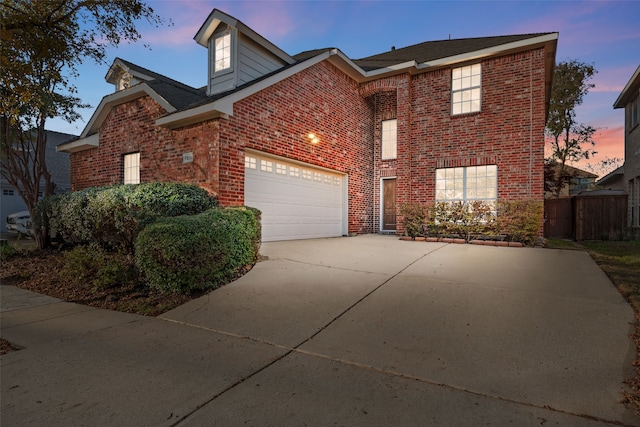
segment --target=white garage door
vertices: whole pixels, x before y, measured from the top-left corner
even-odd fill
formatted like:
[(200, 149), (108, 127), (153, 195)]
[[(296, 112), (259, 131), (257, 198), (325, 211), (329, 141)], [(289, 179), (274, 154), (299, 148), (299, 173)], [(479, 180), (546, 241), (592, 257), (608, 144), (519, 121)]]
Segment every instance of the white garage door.
[(245, 159), (245, 185), (244, 189), (245, 205), (262, 210), (262, 241), (288, 240), (340, 236), (346, 233), (344, 192), (346, 183), (344, 175), (326, 170), (315, 168), (310, 165), (296, 163), (247, 152)]

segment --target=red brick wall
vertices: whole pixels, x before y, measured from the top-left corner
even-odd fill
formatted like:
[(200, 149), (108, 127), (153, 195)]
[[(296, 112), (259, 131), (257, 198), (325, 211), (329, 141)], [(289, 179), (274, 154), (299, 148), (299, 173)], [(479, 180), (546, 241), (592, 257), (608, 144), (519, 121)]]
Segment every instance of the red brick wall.
[[(392, 86), (388, 84), (383, 88), (378, 89), (383, 91), (371, 95), (370, 100), (374, 107), (375, 114), (374, 119), (374, 187), (372, 196), (373, 200), (374, 216), (373, 214), (374, 231), (380, 230), (381, 226), (380, 222), (381, 218), (381, 178), (388, 177), (396, 177), (397, 173), (397, 159), (382, 160), (382, 121), (393, 119), (397, 119), (397, 90), (394, 83)], [(368, 86), (376, 86), (372, 85), (365, 85), (367, 92), (371, 90)]]
[[(249, 148), (317, 165), (348, 174), (349, 192), (348, 231), (356, 233), (375, 232), (379, 230), (380, 177), (397, 176), (397, 203), (426, 203), (434, 201), (435, 169), (444, 167), (498, 164), (499, 199), (543, 198), (543, 161), (545, 109), (544, 102), (544, 51), (540, 49), (482, 61), (482, 112), (451, 117), (451, 69), (442, 69), (412, 76), (404, 74), (358, 85), (328, 62), (316, 65), (236, 103), (233, 116), (174, 130), (156, 127), (154, 121), (166, 112), (148, 96), (114, 107), (100, 128), (100, 147), (71, 155), (72, 187), (76, 189), (123, 182), (123, 154), (141, 151), (141, 181), (184, 181), (199, 184), (218, 196), (222, 205), (242, 205), (244, 201), (244, 151)], [(396, 160), (382, 162), (380, 150), (380, 121), (392, 118), (398, 118), (398, 156)], [(321, 139), (318, 145), (311, 144), (306, 137), (311, 131)], [(195, 160), (191, 163), (182, 163), (182, 154), (192, 152)]]
[(544, 73), (544, 50), (540, 49), (482, 61), (482, 112), (451, 116), (450, 68), (414, 76), (411, 88), (412, 118), (410, 151), (411, 190), (410, 194), (411, 202), (418, 203), (432, 202), (435, 197), (434, 185), (436, 168), (490, 164), (498, 164), (498, 199), (520, 199), (535, 198), (543, 200), (543, 163), (545, 112)]
[[(361, 88), (362, 95), (370, 97), (375, 109), (374, 140), (375, 159), (374, 200), (374, 230), (379, 230), (380, 177), (397, 176), (397, 206), (403, 203), (432, 203), (435, 198), (435, 172), (436, 168), (498, 164), (498, 199), (543, 199), (543, 163), (545, 111), (544, 74), (544, 49), (534, 51), (510, 55), (482, 61), (482, 112), (455, 116), (451, 116), (451, 69), (442, 69), (413, 76), (401, 75), (363, 84)], [(382, 161), (381, 156), (380, 121), (398, 117), (398, 158), (394, 161)], [(401, 219), (398, 215), (398, 232), (402, 232)]]
[[(200, 185), (214, 194), (217, 193), (218, 160), (217, 139), (217, 123), (213, 121), (195, 125), (174, 131), (155, 126), (155, 120), (166, 112), (150, 97), (146, 96), (114, 107), (100, 127), (99, 148), (74, 153), (71, 157), (72, 190), (76, 190), (91, 187), (123, 183), (123, 155), (140, 151), (140, 178), (142, 182), (159, 181), (182, 181)], [(183, 153), (193, 153), (194, 162), (190, 163), (183, 163)]]
[[(370, 103), (359, 95), (357, 84), (326, 62), (301, 72), (239, 102), (234, 105), (234, 114), (227, 120), (220, 120), (220, 162), (222, 171), (220, 178), (220, 202), (229, 205), (240, 205), (244, 203), (244, 148), (248, 148), (313, 164), (348, 174), (349, 196), (348, 230), (352, 233), (367, 233), (373, 231), (372, 188), (373, 175), (372, 162), (372, 138), (373, 128), (372, 109)], [(320, 141), (317, 145), (311, 144), (306, 136), (311, 132), (318, 136)]]

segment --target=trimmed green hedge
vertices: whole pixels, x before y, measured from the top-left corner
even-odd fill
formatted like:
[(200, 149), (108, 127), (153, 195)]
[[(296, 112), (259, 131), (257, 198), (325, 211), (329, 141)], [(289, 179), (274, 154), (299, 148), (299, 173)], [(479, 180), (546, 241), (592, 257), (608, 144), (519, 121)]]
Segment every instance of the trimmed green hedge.
[(90, 188), (79, 191), (54, 196), (39, 203), (37, 218), (41, 220), (46, 216), (52, 229), (68, 242), (76, 244), (97, 243), (106, 247), (122, 249), (126, 252), (131, 252), (137, 235), (144, 227), (162, 217), (197, 214), (218, 205), (216, 199), (210, 196), (207, 191), (197, 186), (183, 183), (155, 183), (132, 184)]
[(480, 237), (497, 238), (518, 242), (528, 245), (533, 245), (536, 241), (540, 229), (543, 212), (543, 202), (536, 200), (522, 200), (518, 201), (499, 201), (494, 209), (492, 205), (481, 201), (461, 202), (439, 202), (427, 205), (413, 205), (405, 204), (400, 207), (400, 213), (406, 234), (413, 238), (420, 236), (433, 237), (453, 236), (463, 238), (468, 242), (472, 239)]
[(244, 270), (251, 267), (257, 260), (261, 237), (260, 212), (256, 209), (243, 207), (241, 208), (215, 208), (196, 215), (161, 219), (150, 225), (140, 232), (135, 243), (135, 259), (138, 269), (144, 276), (149, 286), (161, 292), (180, 292), (187, 293), (195, 290), (216, 288), (234, 279)]

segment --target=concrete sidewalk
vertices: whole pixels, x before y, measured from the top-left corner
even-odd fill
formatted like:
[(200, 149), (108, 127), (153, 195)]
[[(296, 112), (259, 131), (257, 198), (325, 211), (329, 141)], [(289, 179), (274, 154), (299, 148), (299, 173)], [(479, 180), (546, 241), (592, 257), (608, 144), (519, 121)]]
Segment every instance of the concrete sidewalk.
[(633, 312), (591, 258), (583, 252), (398, 241), (396, 237), (371, 235), (348, 238), (268, 243), (261, 250), (268, 258), (239, 280), (154, 319), (84, 307), (2, 285), (2, 336), (25, 349), (2, 356), (2, 425), (481, 425), (568, 425), (573, 426), (640, 425), (640, 419), (619, 403), (625, 379), (631, 377), (635, 349), (627, 334), (632, 333)]

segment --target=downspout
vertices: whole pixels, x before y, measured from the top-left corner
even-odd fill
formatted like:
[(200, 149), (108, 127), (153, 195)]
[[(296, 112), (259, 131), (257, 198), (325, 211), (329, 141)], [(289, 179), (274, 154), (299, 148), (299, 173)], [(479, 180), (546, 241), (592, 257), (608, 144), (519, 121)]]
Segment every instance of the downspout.
[(407, 85), (408, 83), (407, 92), (408, 99), (407, 106), (408, 104), (407, 121), (406, 131), (407, 133), (408, 151), (409, 171), (409, 198), (408, 202), (410, 206), (412, 204), (412, 144), (411, 120), (412, 106), (411, 75), (411, 74), (407, 72)]
[(533, 51), (530, 55), (530, 129), (529, 152), (529, 169), (528, 192), (528, 197), (533, 199), (532, 190), (532, 184), (533, 162)]
[(376, 145), (377, 147), (376, 139), (376, 135), (375, 130), (377, 125), (378, 105), (378, 94), (376, 93), (372, 96), (374, 96), (374, 107), (372, 129), (372, 154), (373, 158), (372, 183), (373, 187), (372, 198), (373, 198), (372, 202), (373, 206), (372, 231), (374, 233), (379, 233), (381, 229), (380, 223), (376, 228), (376, 218), (380, 218), (381, 215), (379, 211), (377, 215), (376, 214), (377, 208), (375, 207), (380, 205), (380, 199), (376, 205), (376, 198), (380, 198), (375, 196), (381, 192), (380, 187), (376, 193), (376, 172), (377, 168)]

